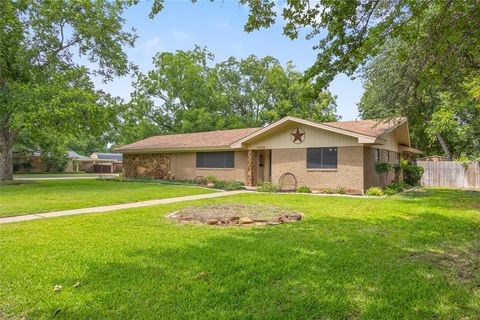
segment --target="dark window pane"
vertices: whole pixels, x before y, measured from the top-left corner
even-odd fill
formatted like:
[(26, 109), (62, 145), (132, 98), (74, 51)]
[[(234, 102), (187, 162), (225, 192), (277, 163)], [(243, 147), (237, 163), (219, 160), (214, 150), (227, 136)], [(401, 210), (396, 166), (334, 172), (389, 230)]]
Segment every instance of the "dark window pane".
[(324, 168), (333, 169), (337, 168), (337, 148), (322, 148), (322, 167)]
[(372, 149), (374, 156), (374, 160), (375, 162), (379, 162), (380, 158), (379, 151), (381, 150), (377, 149)]
[(384, 162), (389, 162), (389, 151), (387, 150), (382, 151), (384, 152)]
[(196, 168), (234, 168), (234, 152), (196, 152)]
[(307, 168), (322, 169), (333, 169), (337, 168), (337, 148), (333, 147), (328, 147), (324, 148), (307, 148)]
[(321, 168), (321, 157), (322, 151), (321, 153), (321, 148), (308, 148), (307, 151), (307, 168)]

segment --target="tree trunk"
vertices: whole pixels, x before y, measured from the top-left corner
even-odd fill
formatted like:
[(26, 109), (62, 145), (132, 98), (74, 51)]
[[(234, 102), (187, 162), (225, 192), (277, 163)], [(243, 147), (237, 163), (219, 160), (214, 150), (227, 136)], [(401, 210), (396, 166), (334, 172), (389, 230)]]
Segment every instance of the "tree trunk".
[(446, 158), (450, 161), (452, 160), (451, 152), (450, 151), (446, 142), (441, 135), (437, 133), (436, 136), (436, 137), (440, 144), (444, 152)]
[(13, 150), (12, 146), (9, 145), (4, 143), (3, 138), (2, 136), (0, 139), (0, 145), (1, 150), (0, 155), (0, 181), (9, 180), (13, 180)]
[(13, 143), (16, 137), (8, 126), (8, 119), (4, 118), (2, 122), (2, 126), (0, 130), (0, 181), (9, 180), (13, 180)]

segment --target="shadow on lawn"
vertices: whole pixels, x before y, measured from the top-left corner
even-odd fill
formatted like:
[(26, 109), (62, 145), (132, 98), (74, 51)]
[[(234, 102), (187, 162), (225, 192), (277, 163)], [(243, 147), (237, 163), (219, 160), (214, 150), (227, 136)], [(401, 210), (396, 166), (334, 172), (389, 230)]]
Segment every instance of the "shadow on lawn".
[[(480, 315), (472, 300), (480, 285), (478, 278), (466, 283), (455, 277), (455, 265), (443, 269), (431, 261), (412, 254), (434, 250), (441, 252), (446, 249), (447, 233), (456, 233), (455, 242), (448, 243), (448, 248), (465, 249), (478, 243), (478, 226), (474, 227), (470, 220), (433, 214), (414, 216), (407, 221), (400, 218), (372, 222), (354, 219), (325, 218), (308, 220), (296, 224), (262, 228), (240, 228), (218, 229), (218, 235), (203, 237), (182, 246), (168, 249), (161, 245), (144, 248), (124, 250), (122, 259), (114, 262), (90, 262), (87, 267), (89, 271), (81, 281), (82, 286), (78, 291), (78, 304), (67, 305), (60, 311), (58, 306), (51, 306), (50, 314), (70, 318), (229, 318), (247, 319), (260, 318), (292, 319), (305, 318), (443, 318), (476, 317)], [(216, 228), (203, 226), (179, 226), (179, 235), (190, 235), (200, 228)], [(73, 283), (79, 279), (59, 279), (60, 281)]]
[(443, 208), (448, 207), (458, 208), (470, 210), (480, 210), (480, 192), (476, 191), (469, 191), (457, 189), (426, 188), (418, 189), (412, 191), (403, 193), (398, 196), (401, 199), (419, 202), (428, 198), (429, 207)]

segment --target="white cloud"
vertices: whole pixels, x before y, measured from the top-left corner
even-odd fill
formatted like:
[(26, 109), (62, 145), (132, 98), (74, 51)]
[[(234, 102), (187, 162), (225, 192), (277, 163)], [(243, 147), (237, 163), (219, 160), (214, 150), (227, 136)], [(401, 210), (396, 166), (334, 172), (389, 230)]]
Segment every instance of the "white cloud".
[(171, 34), (174, 40), (181, 43), (185, 42), (191, 39), (192, 37), (192, 36), (189, 32), (177, 30), (175, 29), (171, 31)]
[(148, 41), (143, 45), (143, 52), (146, 56), (150, 57), (157, 53), (157, 52), (165, 50), (164, 49), (164, 45), (162, 40), (158, 37), (154, 37)]

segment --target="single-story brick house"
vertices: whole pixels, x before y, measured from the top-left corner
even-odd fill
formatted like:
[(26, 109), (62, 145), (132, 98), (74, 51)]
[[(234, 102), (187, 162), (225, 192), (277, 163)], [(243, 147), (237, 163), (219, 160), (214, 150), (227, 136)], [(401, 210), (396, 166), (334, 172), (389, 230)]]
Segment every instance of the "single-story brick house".
[[(294, 117), (287, 117), (262, 128), (249, 128), (195, 133), (155, 136), (115, 149), (123, 155), (123, 172), (125, 177), (143, 177), (187, 180), (213, 175), (222, 180), (231, 180), (244, 182), (248, 186), (254, 186), (263, 181), (270, 181), (280, 185), (285, 178), (296, 180), (297, 187), (304, 185), (316, 190), (343, 188), (350, 193), (362, 193), (371, 186), (381, 185), (382, 180), (375, 171), (375, 162), (386, 161), (394, 164), (407, 157), (421, 152), (411, 147), (407, 118), (385, 121), (367, 120), (319, 123)], [(393, 178), (393, 171), (385, 181), (390, 182)]]

